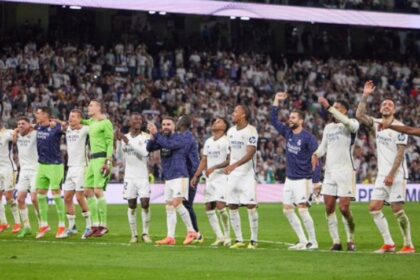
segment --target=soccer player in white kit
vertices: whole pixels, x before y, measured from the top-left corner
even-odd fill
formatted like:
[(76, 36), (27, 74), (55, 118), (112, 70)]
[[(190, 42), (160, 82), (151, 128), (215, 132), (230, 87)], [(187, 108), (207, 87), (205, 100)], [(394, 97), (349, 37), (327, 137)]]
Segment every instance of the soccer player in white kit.
[(13, 140), (13, 130), (7, 129), (4, 128), (2, 123), (0, 119), (0, 233), (8, 229), (10, 226), (8, 223), (5, 213), (5, 208), (2, 201), (3, 195), (5, 195), (7, 203), (10, 207), (12, 212), (15, 224), (13, 230), (13, 234), (17, 234), (21, 229), (20, 218), (18, 208), (13, 196), (13, 194), (15, 187), (15, 178), (16, 166), (13, 160), (13, 154), (12, 150)]
[(257, 210), (256, 188), (257, 184), (255, 172), (256, 162), (256, 154), (258, 139), (258, 134), (256, 128), (248, 123), (252, 112), (244, 105), (236, 106), (232, 115), (234, 126), (228, 130), (227, 135), (229, 141), (230, 153), (230, 160), (229, 165), (223, 171), (228, 175), (227, 194), (227, 204), (229, 204), (231, 225), (235, 234), (236, 240), (234, 244), (229, 248), (242, 248), (246, 247), (242, 234), (239, 206), (243, 205), (247, 206), (251, 232), (251, 239), (248, 248), (253, 249), (257, 248), (258, 236), (258, 228), (259, 218)]
[(403, 236), (404, 242), (404, 247), (397, 253), (406, 254), (411, 254), (416, 252), (411, 239), (411, 227), (410, 222), (404, 210), (404, 204), (406, 193), (406, 187), (407, 169), (405, 157), (405, 150), (408, 139), (407, 135), (399, 133), (390, 129), (383, 129), (381, 122), (389, 123), (393, 120), (393, 124), (402, 125), (402, 123), (394, 119), (394, 115), (396, 111), (394, 100), (386, 98), (381, 102), (380, 112), (383, 119), (375, 119), (370, 116), (366, 115), (367, 102), (370, 95), (374, 92), (376, 87), (372, 81), (367, 81), (364, 86), (362, 99), (357, 108), (356, 116), (359, 121), (369, 127), (374, 129), (376, 136), (376, 140), (378, 164), (378, 173), (370, 202), (369, 209), (374, 221), (384, 240), (384, 245), (375, 253), (392, 253), (396, 251), (396, 246), (392, 238), (389, 230), (388, 223), (382, 211), (385, 202), (390, 203), (393, 213), (397, 220)]
[(352, 214), (350, 210), (350, 204), (355, 196), (355, 169), (352, 156), (354, 143), (359, 126), (358, 120), (347, 117), (349, 106), (347, 102), (343, 100), (337, 100), (331, 107), (327, 99), (320, 97), (319, 100), (320, 104), (334, 117), (335, 121), (327, 125), (324, 129), (321, 143), (318, 148), (312, 156), (312, 164), (314, 170), (319, 164), (319, 158), (326, 156), (325, 174), (321, 193), (324, 198), (329, 232), (333, 242), (331, 250), (336, 251), (341, 251), (342, 247), (338, 231), (338, 226), (337, 217), (335, 212), (337, 197), (339, 200), (339, 205), (342, 215), (342, 219), (347, 237), (347, 251), (355, 251), (354, 234), (355, 225)]
[[(205, 191), (205, 199), (206, 213), (209, 219), (210, 224), (216, 236), (216, 241), (210, 245), (213, 246), (217, 246), (222, 245), (227, 246), (231, 245), (229, 220), (229, 216), (226, 207), (227, 177), (223, 172), (223, 168), (229, 164), (229, 141), (226, 135), (226, 133), (229, 128), (228, 122), (222, 118), (217, 118), (212, 125), (212, 136), (206, 140), (203, 149), (203, 153), (200, 164), (191, 181), (191, 185), (196, 186), (203, 171), (207, 179)], [(221, 218), (221, 222), (220, 224), (216, 211), (216, 207)]]
[[(86, 239), (86, 235), (90, 233), (92, 225), (90, 213), (86, 198), (84, 194), (85, 174), (87, 166), (87, 150), (89, 127), (81, 124), (83, 117), (83, 113), (77, 109), (73, 109), (69, 115), (68, 127), (65, 129), (68, 159), (67, 164), (68, 168), (65, 181), (62, 187), (64, 192), (64, 200), (67, 211), (67, 217), (69, 225), (67, 232), (67, 236), (76, 235), (78, 231), (76, 225), (76, 213), (73, 201), (75, 195), (76, 195), (76, 199), (82, 210), (82, 215), (86, 222), (86, 227), (82, 236), (82, 239)], [(62, 123), (63, 127), (68, 125), (64, 123)]]
[(147, 143), (150, 139), (150, 135), (141, 131), (143, 121), (141, 115), (137, 113), (132, 113), (130, 120), (130, 132), (124, 135), (118, 130), (116, 137), (119, 141), (118, 146), (118, 150), (122, 149), (125, 164), (124, 187), (124, 197), (128, 202), (128, 219), (131, 232), (131, 238), (130, 243), (138, 243), (137, 218), (137, 198), (140, 198), (140, 201), (142, 209), (142, 223), (143, 227), (142, 232), (142, 240), (146, 243), (152, 243), (149, 233), (151, 214), (149, 206), (151, 190), (149, 182), (148, 169), (147, 163), (149, 154), (146, 148)]
[(14, 134), (14, 141), (17, 145), (20, 170), (19, 173), (19, 180), (16, 187), (17, 191), (17, 198), (19, 210), (23, 225), (23, 228), (17, 236), (17, 237), (22, 238), (31, 234), (31, 228), (26, 200), (27, 194), (30, 193), (33, 206), (39, 223), (39, 212), (36, 188), (35, 184), (36, 178), (36, 172), (38, 168), (37, 137), (37, 133), (30, 123), (30, 121), (27, 117), (23, 116), (18, 118), (17, 127)]

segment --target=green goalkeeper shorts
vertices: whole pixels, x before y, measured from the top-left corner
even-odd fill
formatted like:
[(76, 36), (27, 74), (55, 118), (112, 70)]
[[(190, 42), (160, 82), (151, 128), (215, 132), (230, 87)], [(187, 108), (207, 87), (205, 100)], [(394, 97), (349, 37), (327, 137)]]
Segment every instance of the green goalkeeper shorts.
[(86, 174), (85, 187), (88, 188), (101, 188), (105, 190), (108, 182), (109, 181), (111, 176), (111, 171), (109, 176), (104, 176), (101, 171), (101, 170), (104, 165), (106, 161), (106, 158), (97, 158), (95, 159), (91, 159), (89, 162)]
[(63, 181), (64, 175), (64, 165), (62, 164), (39, 164), (36, 179), (36, 187), (37, 189), (46, 190), (50, 189), (53, 190), (57, 190), (61, 188), (61, 185)]

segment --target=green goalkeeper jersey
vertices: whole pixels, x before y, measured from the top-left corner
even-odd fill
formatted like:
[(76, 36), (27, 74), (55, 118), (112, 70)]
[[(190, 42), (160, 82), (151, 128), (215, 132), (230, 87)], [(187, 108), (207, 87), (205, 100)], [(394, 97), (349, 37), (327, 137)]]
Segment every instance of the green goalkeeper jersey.
[(111, 158), (113, 153), (114, 145), (113, 146), (114, 136), (113, 125), (109, 119), (106, 119), (98, 121), (93, 119), (89, 119), (87, 120), (83, 120), (81, 124), (89, 126), (89, 138), (91, 153), (93, 154), (102, 152), (106, 152), (107, 158)]

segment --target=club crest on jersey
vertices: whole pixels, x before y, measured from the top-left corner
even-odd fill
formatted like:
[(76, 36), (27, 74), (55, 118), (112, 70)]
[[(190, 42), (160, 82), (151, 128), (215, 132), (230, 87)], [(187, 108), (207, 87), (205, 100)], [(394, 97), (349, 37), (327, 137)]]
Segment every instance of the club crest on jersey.
[(297, 141), (297, 145), (300, 146), (301, 146), (301, 139), (300, 139)]
[(401, 141), (405, 141), (406, 139), (406, 135), (402, 134), (399, 134), (398, 136), (398, 140)]

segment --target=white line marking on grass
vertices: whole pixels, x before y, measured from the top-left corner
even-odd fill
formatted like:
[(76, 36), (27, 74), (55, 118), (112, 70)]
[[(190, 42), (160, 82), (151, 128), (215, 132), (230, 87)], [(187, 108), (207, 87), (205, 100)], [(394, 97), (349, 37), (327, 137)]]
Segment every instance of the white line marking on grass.
[[(98, 242), (82, 241), (78, 242), (74, 241), (70, 241), (40, 240), (27, 240), (15, 240), (0, 240), (0, 242), (7, 243), (13, 242), (14, 243), (35, 243), (50, 244), (73, 245), (88, 245), (86, 244), (105, 246), (115, 246), (134, 247), (139, 246), (135, 244), (116, 242)], [(258, 247), (256, 251), (272, 251), (287, 252), (306, 253), (317, 253), (340, 254), (347, 254), (351, 255), (354, 254), (358, 255), (362, 254), (367, 255), (382, 255), (371, 251), (357, 251), (353, 252), (345, 251), (333, 251), (320, 249), (314, 250), (305, 250), (299, 251), (289, 250), (286, 248), (264, 248)], [(217, 247), (198, 245), (189, 245), (161, 246), (153, 244), (144, 244), (149, 247), (162, 248), (189, 248), (196, 249), (203, 248), (218, 249), (222, 248), (229, 249), (225, 247)], [(258, 242), (260, 243), (275, 244), (288, 246), (293, 244), (286, 242), (278, 241), (262, 240)], [(232, 251), (255, 251), (244, 248), (245, 249), (232, 249)], [(419, 257), (420, 253), (410, 254), (411, 255), (415, 255)], [(385, 255), (398, 255), (396, 254), (388, 253), (390, 254)]]

